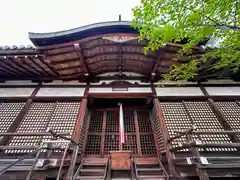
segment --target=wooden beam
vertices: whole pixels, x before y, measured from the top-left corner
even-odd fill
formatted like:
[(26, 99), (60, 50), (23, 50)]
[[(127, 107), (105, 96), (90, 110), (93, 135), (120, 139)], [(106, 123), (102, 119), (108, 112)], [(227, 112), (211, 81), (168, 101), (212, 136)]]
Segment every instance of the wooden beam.
[[(30, 97), (27, 101), (22, 109), (15, 119), (14, 121), (9, 128), (7, 132), (8, 133), (12, 133), (16, 131), (18, 127), (22, 122), (30, 107), (32, 103), (32, 98), (35, 97), (40, 88), (40, 83), (39, 86), (35, 88)], [(8, 144), (11, 138), (10, 136), (6, 136), (0, 141), (0, 145), (4, 145)]]
[(104, 157), (104, 152), (105, 138), (106, 129), (107, 119), (107, 111), (104, 111), (103, 114), (103, 123), (102, 128), (101, 139), (100, 152), (100, 156), (103, 157)]
[(78, 53), (79, 59), (81, 63), (82, 65), (83, 63), (84, 68), (84, 72), (89, 75), (91, 74), (89, 73), (91, 73), (87, 63), (85, 59), (84, 54), (82, 50), (81, 45), (79, 43), (75, 43), (77, 44), (74, 44), (74, 46)]
[(139, 126), (137, 112), (138, 111), (134, 111), (134, 120), (135, 124), (136, 136), (137, 148), (138, 152), (137, 150), (138, 156), (142, 156), (141, 146), (140, 135)]

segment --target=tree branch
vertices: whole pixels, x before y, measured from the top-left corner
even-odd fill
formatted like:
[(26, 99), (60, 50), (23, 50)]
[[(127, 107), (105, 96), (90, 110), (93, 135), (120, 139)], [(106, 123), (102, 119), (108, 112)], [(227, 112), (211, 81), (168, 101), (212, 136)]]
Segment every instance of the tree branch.
[(238, 0), (236, 0), (235, 8), (234, 15), (234, 27), (238, 26), (237, 25), (237, 12)]
[[(210, 21), (214, 22), (215, 23), (211, 26), (221, 27), (225, 27), (235, 30), (240, 30), (240, 26), (234, 25), (235, 26), (230, 25), (222, 24), (213, 19), (206, 15), (204, 15), (201, 13), (192, 9), (191, 9), (184, 5), (180, 5), (176, 0), (175, 3), (176, 4), (185, 8), (188, 10), (189, 10), (204, 17)], [(237, 7), (236, 10), (237, 12)], [(238, 5), (238, 2), (237, 3)]]

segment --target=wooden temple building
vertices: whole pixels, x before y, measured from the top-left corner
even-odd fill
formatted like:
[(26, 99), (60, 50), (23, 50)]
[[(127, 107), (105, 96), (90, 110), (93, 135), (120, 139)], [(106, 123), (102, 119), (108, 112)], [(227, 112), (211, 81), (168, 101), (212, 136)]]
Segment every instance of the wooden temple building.
[[(0, 48), (0, 180), (44, 180), (63, 179), (68, 180), (83, 179), (136, 179), (143, 180), (198, 179), (205, 180), (219, 178), (231, 179), (240, 177), (240, 126), (239, 122), (240, 106), (240, 85), (238, 73), (232, 73), (226, 69), (208, 78), (208, 71), (201, 70), (198, 81), (188, 81), (180, 82), (165, 81), (159, 82), (161, 75), (169, 71), (172, 64), (180, 64), (177, 54), (182, 45), (170, 43), (165, 45), (157, 51), (144, 54), (144, 48), (148, 41), (138, 41), (138, 32), (132, 28), (129, 22), (118, 21), (93, 24), (70, 30), (51, 33), (29, 33), (29, 38), (35, 46), (4, 46)], [(192, 48), (197, 55), (205, 52), (200, 43)]]

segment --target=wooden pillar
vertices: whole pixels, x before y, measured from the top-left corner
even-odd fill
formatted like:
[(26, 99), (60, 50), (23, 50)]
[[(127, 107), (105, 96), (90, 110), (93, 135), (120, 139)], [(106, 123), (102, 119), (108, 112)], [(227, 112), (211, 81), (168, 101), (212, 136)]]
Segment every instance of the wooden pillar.
[(107, 117), (107, 111), (104, 111), (103, 118), (103, 123), (102, 130), (101, 139), (100, 152), (100, 156), (103, 157), (104, 156), (104, 152), (105, 138), (106, 129)]
[(176, 178), (180, 178), (180, 177), (177, 172), (175, 168), (175, 166), (173, 162), (173, 155), (171, 151), (170, 152), (171, 145), (168, 143), (169, 135), (165, 120), (163, 115), (160, 103), (158, 99), (156, 98), (154, 98), (153, 102), (156, 109), (156, 115), (158, 120), (159, 120), (161, 127), (163, 137), (164, 141), (164, 145), (166, 150), (166, 155), (168, 163), (170, 174)]
[[(200, 154), (197, 147), (195, 147), (191, 146), (190, 149), (191, 153), (193, 154), (194, 160), (194, 164), (196, 164), (196, 173), (198, 174), (199, 178), (199, 180), (209, 180), (208, 174), (207, 173), (205, 169), (202, 169), (198, 167), (202, 165), (202, 164), (200, 160)], [(196, 141), (191, 137), (193, 136), (189, 135), (186, 137), (188, 138), (188, 142), (191, 144), (196, 144)]]
[[(209, 98), (208, 97), (208, 101), (207, 99), (209, 106), (210, 104), (210, 107), (218, 119), (222, 126), (224, 130), (230, 131), (234, 131), (233, 130), (227, 121), (224, 116), (214, 102), (213, 99)], [(239, 139), (236, 134), (230, 134), (228, 135), (232, 142), (239, 142)], [(200, 83), (199, 82), (199, 87), (200, 87), (202, 91), (205, 96), (209, 96), (208, 92), (206, 90), (202, 84)]]
[[(81, 133), (81, 129), (83, 124), (84, 118), (86, 112), (87, 106), (87, 98), (89, 87), (88, 85), (85, 89), (84, 96), (81, 102), (78, 114), (75, 125), (71, 139), (77, 142), (79, 142)], [(68, 179), (73, 176), (73, 172), (75, 165), (76, 159), (79, 157), (75, 155), (77, 154), (79, 149), (75, 146), (74, 147), (72, 155), (71, 164), (68, 170), (68, 172), (64, 179)]]
[[(41, 82), (34, 90), (29, 98), (26, 102), (24, 106), (20, 112), (17, 116), (14, 121), (9, 128), (7, 132), (12, 133), (10, 132), (15, 132), (20, 124), (21, 124), (31, 105), (32, 104), (32, 100), (36, 95), (40, 88), (41, 84)], [(10, 136), (4, 136), (0, 143), (0, 145), (4, 145), (8, 144), (12, 137)]]
[(87, 96), (89, 88), (88, 85), (85, 89), (84, 96), (81, 102), (78, 114), (75, 125), (72, 136), (72, 139), (78, 142), (80, 137), (81, 129), (83, 122), (85, 114), (87, 107)]
[(135, 125), (136, 135), (137, 149), (138, 151), (137, 152), (139, 156), (142, 156), (141, 146), (140, 135), (139, 127), (138, 120), (137, 111), (134, 111), (134, 117)]

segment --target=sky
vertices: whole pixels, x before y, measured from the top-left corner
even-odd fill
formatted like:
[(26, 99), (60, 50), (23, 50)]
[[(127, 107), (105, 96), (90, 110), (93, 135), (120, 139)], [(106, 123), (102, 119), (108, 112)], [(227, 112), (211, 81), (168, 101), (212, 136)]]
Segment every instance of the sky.
[(28, 38), (28, 32), (36, 32), (38, 33), (59, 31), (79, 27), (93, 23), (118, 20), (118, 15), (121, 14), (123, 20), (131, 20), (133, 15), (132, 14), (132, 8), (139, 4), (140, 0), (0, 0), (0, 15), (1, 19), (0, 24), (0, 45), (27, 45), (32, 43)]

